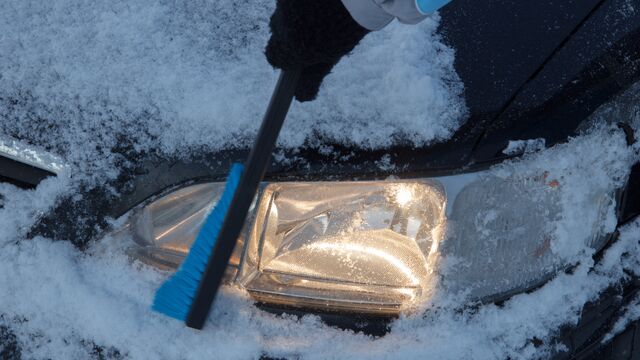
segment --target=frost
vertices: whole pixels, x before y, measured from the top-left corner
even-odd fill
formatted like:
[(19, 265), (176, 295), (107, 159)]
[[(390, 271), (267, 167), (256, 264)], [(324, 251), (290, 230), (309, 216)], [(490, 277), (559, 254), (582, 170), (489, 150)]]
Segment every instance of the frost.
[(609, 333), (603, 338), (602, 343), (606, 343), (625, 330), (629, 324), (636, 321), (640, 319), (640, 296), (636, 296), (630, 305), (626, 307), (623, 315), (618, 319)]
[(636, 9), (632, 0), (628, 0), (626, 1), (625, 1), (622, 7), (619, 11), (625, 15), (626, 17), (630, 17), (634, 15), (636, 11)]
[(539, 151), (544, 149), (546, 141), (543, 137), (539, 139), (523, 140), (511, 140), (503, 151), (504, 155), (519, 155), (525, 153), (530, 153)]
[(391, 157), (389, 154), (385, 154), (377, 161), (375, 163), (378, 168), (384, 171), (388, 171), (396, 169), (396, 165), (392, 162)]

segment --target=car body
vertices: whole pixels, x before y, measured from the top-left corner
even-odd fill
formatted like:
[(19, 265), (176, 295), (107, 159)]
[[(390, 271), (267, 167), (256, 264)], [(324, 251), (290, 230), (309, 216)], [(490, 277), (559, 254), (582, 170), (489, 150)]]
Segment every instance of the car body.
[[(269, 182), (304, 182), (365, 180), (434, 178), (477, 172), (523, 153), (504, 154), (510, 140), (544, 139), (547, 148), (564, 141), (577, 134), (598, 108), (613, 101), (640, 80), (640, 2), (633, 0), (569, 0), (562, 2), (548, 0), (529, 2), (513, 0), (493, 1), (456, 0), (440, 11), (442, 40), (456, 51), (455, 69), (465, 85), (464, 97), (469, 111), (469, 119), (448, 141), (421, 147), (399, 144), (389, 149), (359, 150), (339, 144), (329, 144), (334, 150), (330, 157), (316, 147), (298, 149), (292, 161), (273, 163), (265, 178)], [(71, 239), (82, 248), (108, 226), (106, 218), (119, 218), (149, 200), (184, 186), (223, 180), (232, 162), (244, 159), (248, 150), (236, 149), (200, 154), (196, 157), (171, 159), (135, 154), (135, 166), (126, 169), (118, 180), (111, 184), (120, 191), (119, 197), (101, 188), (90, 188), (81, 200), (67, 199), (37, 224), (31, 232), (54, 238)], [(559, 358), (597, 358), (628, 359), (640, 356), (640, 331), (637, 321), (604, 346), (600, 342), (624, 307), (640, 290), (640, 278), (603, 293), (600, 300), (588, 305), (579, 324), (563, 330), (558, 338), (569, 350), (558, 354)], [(383, 335), (389, 318), (342, 312), (322, 312), (264, 304), (263, 308), (275, 312), (318, 313), (330, 324)], [(54, 174), (55, 169), (35, 165), (19, 156), (5, 155), (0, 157), (0, 179), (25, 187), (36, 186), (42, 179)], [(618, 201), (618, 220), (620, 226), (640, 214), (640, 165), (635, 165), (626, 187), (620, 190)], [(634, 130), (622, 118), (619, 127), (632, 144)], [(384, 157), (394, 164), (403, 164), (400, 168), (379, 166), (379, 160)], [(356, 328), (364, 319), (367, 326)]]

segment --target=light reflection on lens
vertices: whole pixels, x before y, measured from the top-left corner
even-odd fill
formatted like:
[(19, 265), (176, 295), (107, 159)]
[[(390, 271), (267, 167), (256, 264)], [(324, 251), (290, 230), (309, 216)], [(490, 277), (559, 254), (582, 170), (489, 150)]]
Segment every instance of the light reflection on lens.
[(407, 205), (412, 200), (413, 196), (412, 192), (408, 186), (399, 186), (396, 191), (396, 201), (399, 205), (403, 207)]
[(326, 243), (310, 244), (309, 246), (312, 250), (331, 251), (331, 256), (348, 256), (352, 253), (357, 253), (374, 256), (380, 258), (395, 267), (407, 276), (411, 281), (412, 285), (418, 285), (420, 282), (411, 269), (399, 259), (392, 254), (370, 247), (360, 245), (351, 243), (334, 244)]

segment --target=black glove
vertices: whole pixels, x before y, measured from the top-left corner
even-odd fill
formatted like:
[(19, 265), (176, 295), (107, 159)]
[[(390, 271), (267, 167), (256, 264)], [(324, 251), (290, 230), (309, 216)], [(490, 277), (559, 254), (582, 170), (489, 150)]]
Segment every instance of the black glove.
[(361, 26), (353, 19), (340, 0), (277, 0), (277, 7), (270, 20), (271, 36), (265, 51), (267, 59), (272, 66), (285, 70), (299, 68), (303, 69), (295, 94), (296, 99), (301, 102), (315, 99), (323, 80), (342, 57), (352, 51), (360, 41), (369, 31)]

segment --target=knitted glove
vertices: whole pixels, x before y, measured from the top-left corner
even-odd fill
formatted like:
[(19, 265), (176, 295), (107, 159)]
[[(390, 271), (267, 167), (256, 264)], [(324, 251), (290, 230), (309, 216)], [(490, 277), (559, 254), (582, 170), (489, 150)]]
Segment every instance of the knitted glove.
[(340, 0), (277, 0), (277, 7), (270, 20), (271, 36), (265, 51), (267, 59), (272, 66), (285, 70), (302, 68), (302, 73), (295, 94), (296, 99), (302, 102), (315, 99), (323, 80), (342, 57), (352, 51), (359, 42), (369, 31), (361, 26), (353, 19)]

